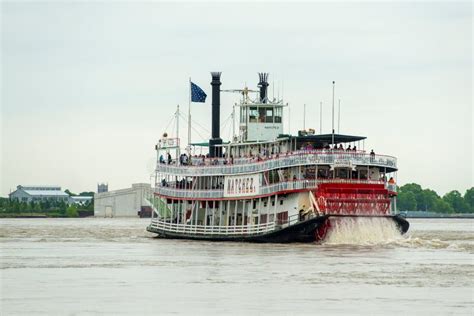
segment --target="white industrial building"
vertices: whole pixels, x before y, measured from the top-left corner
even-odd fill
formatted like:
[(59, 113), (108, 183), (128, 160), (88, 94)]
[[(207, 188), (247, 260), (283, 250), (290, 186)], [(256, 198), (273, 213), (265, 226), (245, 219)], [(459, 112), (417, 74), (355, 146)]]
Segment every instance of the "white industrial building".
[(139, 183), (131, 185), (133, 186), (129, 188), (112, 191), (97, 193), (94, 196), (94, 216), (99, 217), (138, 217), (143, 207), (147, 207), (150, 205), (148, 201), (152, 195), (151, 185), (148, 183)]

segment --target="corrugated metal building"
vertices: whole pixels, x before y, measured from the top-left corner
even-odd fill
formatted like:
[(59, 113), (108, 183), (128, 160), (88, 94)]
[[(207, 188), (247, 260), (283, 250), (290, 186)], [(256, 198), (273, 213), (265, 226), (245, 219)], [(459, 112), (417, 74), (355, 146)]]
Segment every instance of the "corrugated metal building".
[(94, 194), (94, 216), (99, 217), (139, 217), (143, 206), (150, 206), (146, 199), (150, 199), (152, 194), (151, 185), (146, 183), (138, 183), (136, 184), (132, 184), (131, 188), (122, 189), (118, 190), (99, 193)]

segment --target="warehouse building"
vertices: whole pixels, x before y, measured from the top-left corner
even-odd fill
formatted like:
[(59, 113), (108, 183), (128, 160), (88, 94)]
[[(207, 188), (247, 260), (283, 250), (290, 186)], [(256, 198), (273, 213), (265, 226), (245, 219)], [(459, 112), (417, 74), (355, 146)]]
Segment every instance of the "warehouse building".
[(148, 183), (138, 183), (136, 184), (132, 184), (132, 187), (124, 189), (98, 193), (94, 194), (94, 216), (99, 217), (143, 217), (144, 213), (151, 213), (148, 201), (152, 194), (151, 185)]
[(18, 185), (16, 190), (8, 195), (11, 200), (17, 200), (21, 202), (26, 202), (30, 203), (33, 202), (48, 201), (46, 200), (58, 202), (62, 201), (68, 203), (69, 201), (69, 195), (61, 190), (61, 186), (41, 186), (37, 185), (33, 186), (28, 186)]

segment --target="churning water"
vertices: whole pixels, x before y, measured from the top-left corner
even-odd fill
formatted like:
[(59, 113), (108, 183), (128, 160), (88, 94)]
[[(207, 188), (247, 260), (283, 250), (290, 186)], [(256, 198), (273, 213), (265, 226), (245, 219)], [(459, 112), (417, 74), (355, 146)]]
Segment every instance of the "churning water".
[(323, 242), (325, 245), (370, 245), (385, 244), (397, 241), (403, 239), (395, 223), (392, 219), (384, 218), (341, 217), (334, 217), (329, 219), (331, 228), (328, 232)]
[(410, 220), (411, 228), (405, 236), (400, 236), (391, 221), (377, 220), (333, 221), (333, 230), (321, 244), (256, 244), (156, 239), (144, 229), (150, 221), (146, 219), (9, 219), (0, 221), (0, 315), (109, 315), (176, 314), (196, 315), (207, 314), (324, 314), (423, 315), (456, 314), (473, 315), (473, 281), (474, 235), (473, 220), (426, 219)]

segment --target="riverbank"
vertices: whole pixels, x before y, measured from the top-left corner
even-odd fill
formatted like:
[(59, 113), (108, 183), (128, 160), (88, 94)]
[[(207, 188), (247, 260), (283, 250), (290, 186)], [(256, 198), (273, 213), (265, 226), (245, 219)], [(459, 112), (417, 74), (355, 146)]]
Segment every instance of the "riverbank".
[(64, 218), (77, 217), (81, 218), (94, 216), (94, 211), (86, 210), (78, 210), (77, 212), (77, 216), (68, 216), (68, 215), (61, 212), (0, 212), (0, 218)]
[(463, 213), (447, 214), (443, 213), (427, 212), (413, 211), (409, 211), (411, 212), (400, 212), (401, 215), (407, 218), (414, 218), (441, 219), (474, 219), (474, 214), (470, 213)]

